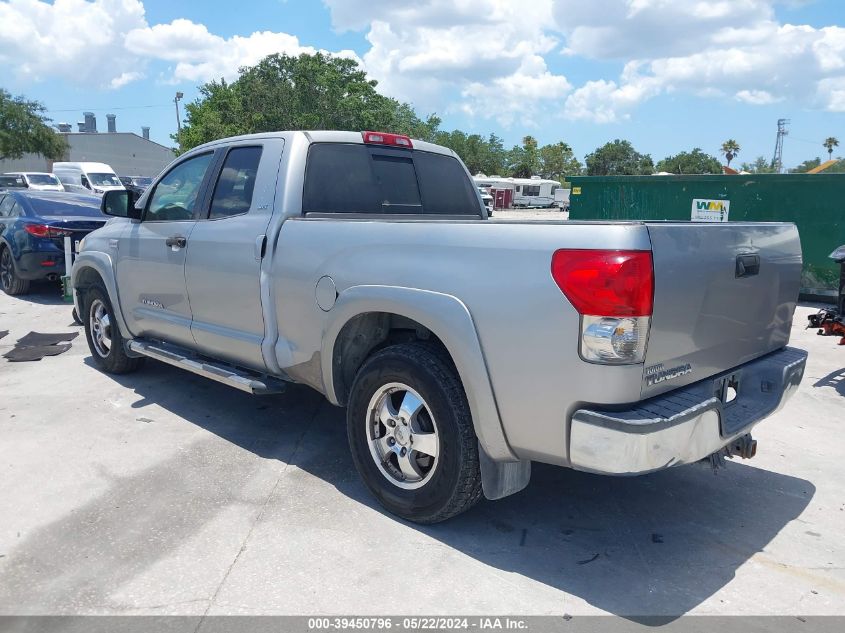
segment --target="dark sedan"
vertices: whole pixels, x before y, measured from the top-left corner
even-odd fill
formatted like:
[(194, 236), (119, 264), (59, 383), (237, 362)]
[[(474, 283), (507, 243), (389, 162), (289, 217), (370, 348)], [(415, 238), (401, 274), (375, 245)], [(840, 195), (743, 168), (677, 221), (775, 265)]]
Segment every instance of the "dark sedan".
[(28, 190), (8, 190), (0, 193), (0, 288), (11, 296), (28, 292), (31, 280), (58, 280), (65, 273), (64, 252), (64, 237), (70, 237), (73, 244), (92, 231), (104, 225), (107, 218), (100, 212), (100, 197), (58, 192), (40, 192)]

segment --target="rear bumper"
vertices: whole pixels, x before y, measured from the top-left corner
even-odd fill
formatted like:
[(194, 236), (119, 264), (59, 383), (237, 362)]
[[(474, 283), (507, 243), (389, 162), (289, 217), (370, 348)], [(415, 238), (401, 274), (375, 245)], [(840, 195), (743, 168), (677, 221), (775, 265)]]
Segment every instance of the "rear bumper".
[(16, 272), (20, 278), (28, 280), (38, 280), (50, 278), (54, 276), (61, 276), (65, 274), (64, 256), (63, 252), (56, 250), (45, 250), (32, 252), (22, 253), (18, 259), (17, 263)]
[[(803, 376), (807, 353), (802, 350), (786, 347), (778, 351), (713, 377), (663, 395), (643, 401), (628, 409), (618, 410), (580, 409), (573, 414), (570, 436), (570, 460), (573, 468), (591, 472), (618, 475), (636, 475), (697, 461), (719, 450), (750, 430), (757, 422), (777, 411), (796, 390)], [(737, 383), (736, 398), (730, 403), (724, 403), (721, 394), (730, 379)]]

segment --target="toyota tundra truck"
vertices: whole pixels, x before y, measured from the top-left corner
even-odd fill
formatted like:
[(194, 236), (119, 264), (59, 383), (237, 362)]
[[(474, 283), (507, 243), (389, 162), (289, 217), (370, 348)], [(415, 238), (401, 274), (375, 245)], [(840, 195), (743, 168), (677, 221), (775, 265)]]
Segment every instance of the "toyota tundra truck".
[(703, 460), (755, 454), (751, 428), (783, 405), (800, 384), (807, 353), (788, 346), (802, 263), (798, 231), (792, 223), (739, 223), (512, 221), (490, 219), (468, 172), (452, 150), (404, 136), (379, 132), (297, 131), (241, 136), (201, 145), (178, 157), (136, 201), (133, 191), (106, 191), (101, 208), (115, 218), (86, 238), (72, 269), (74, 297), (94, 362), (106, 373), (130, 373), (150, 357), (252, 394), (277, 394), (290, 382), (309, 385), (346, 410), (347, 433), (354, 464), (367, 487), (387, 510), (415, 522), (434, 523), (467, 510), (481, 498), (499, 499), (527, 486), (533, 461), (608, 475), (636, 475)]

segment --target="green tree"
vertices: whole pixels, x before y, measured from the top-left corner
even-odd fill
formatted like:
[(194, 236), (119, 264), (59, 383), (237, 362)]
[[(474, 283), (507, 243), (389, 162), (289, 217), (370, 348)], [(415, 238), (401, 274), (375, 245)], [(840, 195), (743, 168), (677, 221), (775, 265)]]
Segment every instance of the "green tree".
[(769, 160), (762, 156), (758, 156), (753, 163), (742, 163), (740, 167), (740, 171), (743, 171), (756, 174), (763, 174), (774, 173), (776, 171)]
[(494, 133), (490, 133), (485, 143), (486, 151), (485, 162), (482, 169), (483, 173), (490, 175), (502, 175), (506, 173), (507, 161), (507, 150), (505, 150), (503, 140)]
[(585, 159), (587, 175), (648, 175), (654, 173), (654, 165), (650, 155), (637, 152), (629, 141), (617, 139), (598, 148), (592, 153), (587, 155)]
[(675, 155), (669, 156), (657, 163), (656, 168), (657, 172), (667, 172), (675, 174), (722, 174), (722, 168), (720, 162), (714, 157), (705, 153), (699, 148), (695, 148), (690, 152), (681, 152)]
[(63, 136), (56, 133), (49, 125), (49, 120), (43, 115), (45, 107), (37, 101), (30, 101), (21, 96), (14, 97), (4, 89), (0, 88), (0, 160), (21, 158), (25, 153), (36, 153), (53, 160), (61, 158), (67, 150), (67, 144)]
[(510, 175), (514, 177), (525, 178), (529, 178), (534, 175), (537, 175), (541, 167), (539, 150), (537, 140), (532, 136), (528, 135), (523, 138), (522, 146), (514, 146), (508, 154), (507, 162)]
[(829, 160), (833, 159), (832, 158), (832, 153), (835, 147), (839, 147), (839, 141), (834, 137), (829, 137), (823, 142), (823, 146), (827, 149), (829, 156)]
[(541, 163), (540, 174), (546, 178), (563, 181), (568, 176), (581, 174), (582, 166), (575, 156), (571, 147), (566, 142), (558, 142), (558, 143), (546, 145), (540, 148), (540, 159)]
[(821, 159), (817, 157), (816, 158), (803, 161), (801, 164), (794, 168), (789, 170), (791, 174), (792, 173), (805, 173), (821, 165)]
[(270, 55), (254, 66), (241, 68), (238, 79), (230, 84), (224, 81), (213, 81), (200, 87), (200, 96), (195, 102), (186, 105), (186, 119), (180, 134), (174, 136), (183, 151), (204, 142), (231, 135), (281, 130), (312, 129), (379, 130), (405, 134), (428, 139), (434, 138), (441, 120), (433, 114), (424, 120), (420, 119), (410, 106), (379, 94), (376, 90), (377, 82), (369, 79), (354, 60), (318, 54), (295, 57), (277, 54)]
[(727, 163), (728, 168), (732, 160), (739, 152), (741, 148), (736, 140), (733, 139), (729, 139), (721, 144), (721, 153), (725, 156)]

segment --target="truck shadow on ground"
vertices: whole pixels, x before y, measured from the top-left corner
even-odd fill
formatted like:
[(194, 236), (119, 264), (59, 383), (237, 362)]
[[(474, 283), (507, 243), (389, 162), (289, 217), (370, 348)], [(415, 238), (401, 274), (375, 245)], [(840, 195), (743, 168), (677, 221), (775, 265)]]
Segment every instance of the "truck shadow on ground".
[(845, 368), (834, 371), (813, 383), (813, 387), (819, 388), (822, 387), (832, 387), (840, 395), (845, 396)]
[[(30, 289), (26, 294), (14, 296), (9, 298), (18, 301), (38, 304), (41, 305), (61, 305), (65, 302), (62, 295), (61, 286), (58, 282), (47, 281), (32, 282)], [(68, 314), (69, 316), (74, 305), (66, 303), (68, 307)]]
[[(536, 464), (529, 488), (499, 502), (485, 502), (460, 517), (436, 526), (419, 526), (395, 519), (394, 529), (413, 529), (494, 569), (517, 574), (578, 597), (597, 608), (634, 619), (638, 616), (679, 616), (695, 608), (732, 580), (738, 568), (765, 547), (784, 527), (803, 512), (816, 490), (810, 482), (733, 462), (716, 475), (703, 467), (686, 467), (638, 478), (607, 478)], [(283, 395), (257, 398), (157, 363), (150, 363), (139, 374), (113, 378), (139, 396), (132, 406), (141, 420), (151, 402), (244, 450), (234, 451), (235, 461), (224, 465), (206, 442), (146, 471), (113, 481), (110, 491), (60, 521), (33, 533), (15, 551), (16, 570), (0, 604), (40, 603), (78, 605), (80, 596), (105, 604), (112, 590), (184, 543), (228, 503), (262, 503), (262, 499), (247, 499), (241, 477), (255, 467), (255, 455), (288, 463), (285, 478), (298, 469), (335, 487), (352, 505), (361, 504), (385, 515), (355, 474), (346, 443), (343, 410), (331, 406), (309, 388), (293, 386)], [(302, 504), (281, 495), (273, 501), (281, 512), (303, 513)], [(360, 528), (360, 522), (350, 524), (344, 539), (374, 539)], [(69, 534), (75, 535), (73, 544), (58, 553), (55, 548)], [(563, 596), (549, 600), (563, 606)], [(441, 576), (431, 582), (449, 583)], [(326, 505), (313, 499), (307, 504)], [(284, 529), (275, 538), (284, 540)]]

